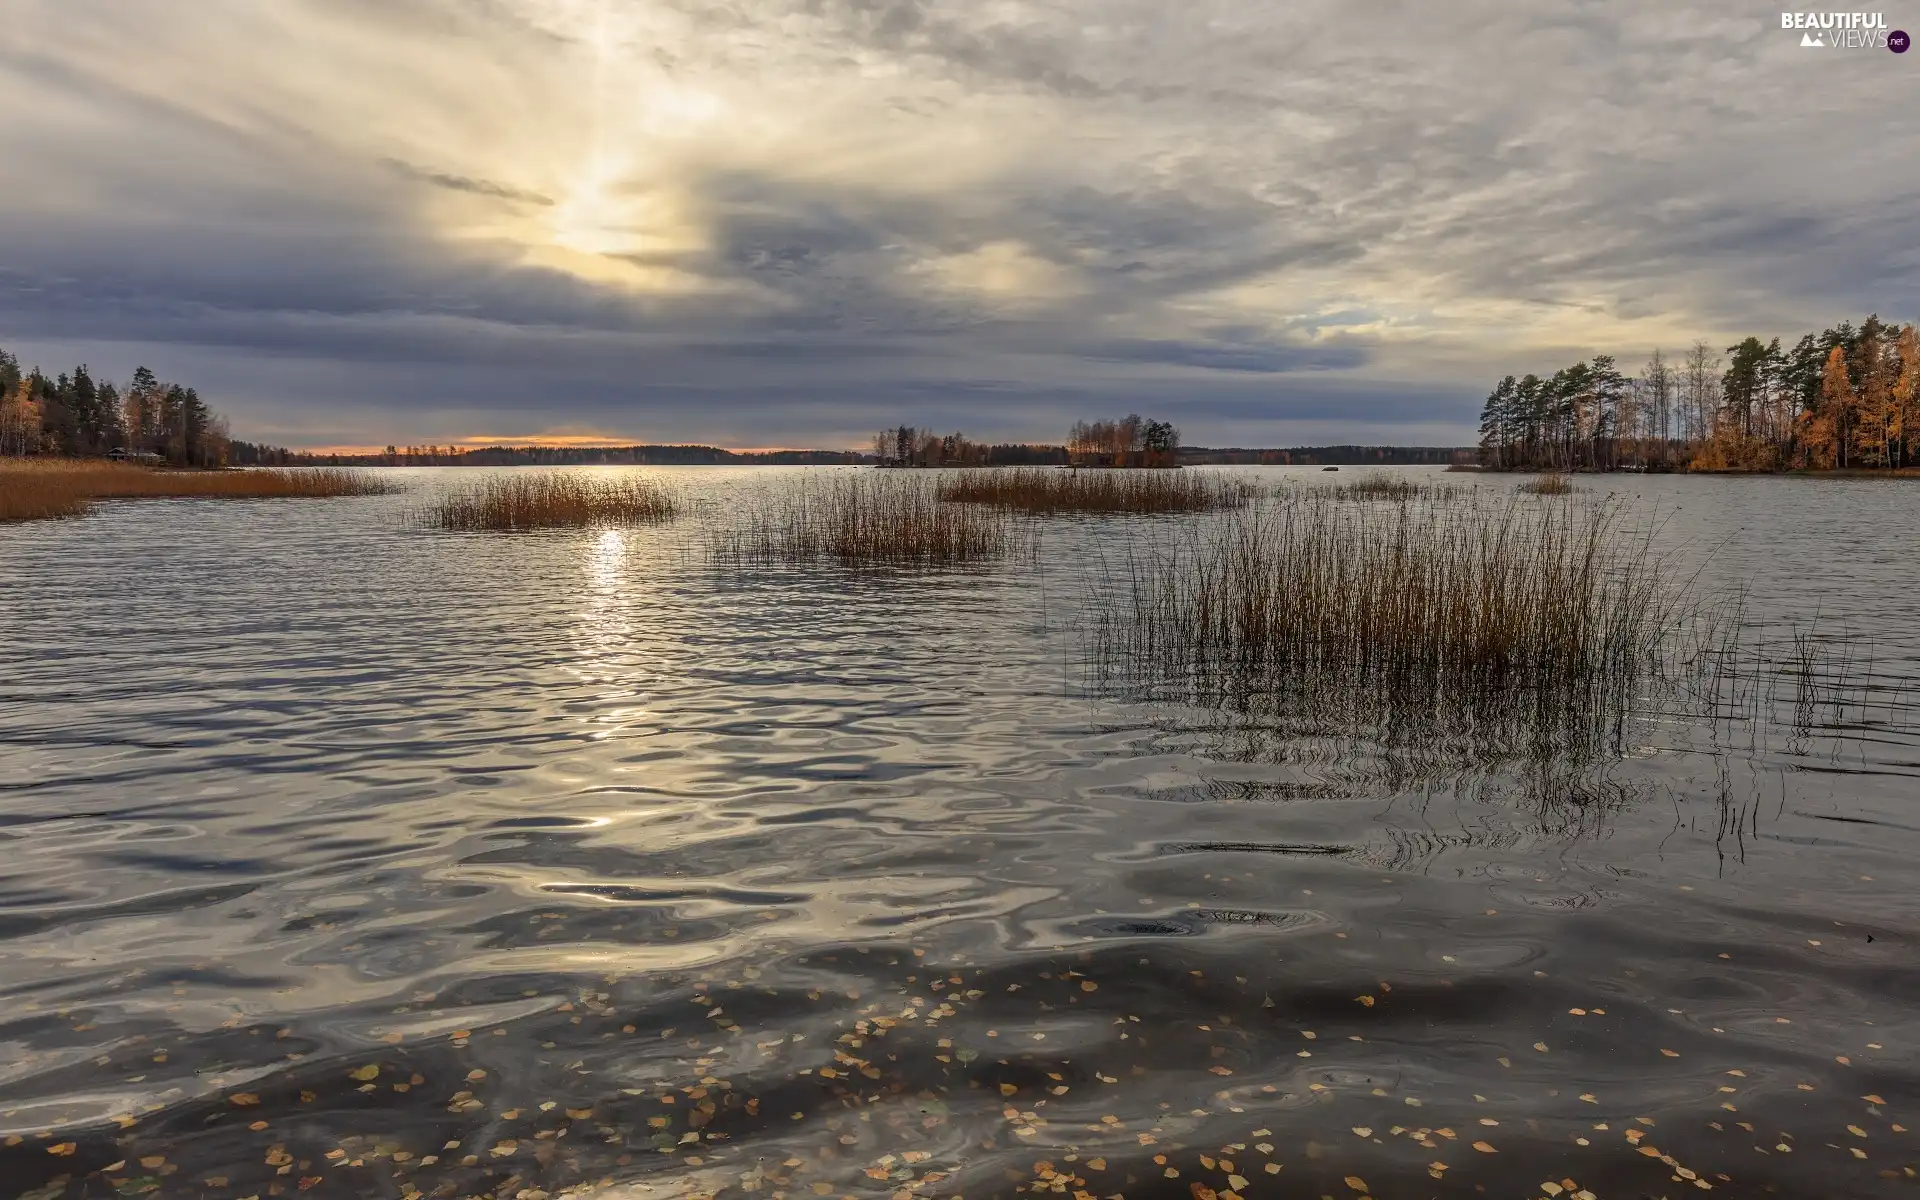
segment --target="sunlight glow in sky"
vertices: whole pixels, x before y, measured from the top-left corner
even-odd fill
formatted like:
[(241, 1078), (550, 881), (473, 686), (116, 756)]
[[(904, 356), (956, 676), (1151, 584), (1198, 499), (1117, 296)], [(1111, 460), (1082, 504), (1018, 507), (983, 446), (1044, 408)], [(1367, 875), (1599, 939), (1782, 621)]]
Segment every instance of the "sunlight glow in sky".
[(1920, 192), (1911, 56), (1809, 53), (1751, 5), (1467, 0), (1447, 5), (1128, 0), (345, 0), (11, 0), (0, 50), (0, 344), (53, 371), (81, 361), (120, 378), (141, 362), (203, 390), (245, 436), (301, 445), (449, 443), (480, 432), (742, 445), (861, 445), (871, 427), (902, 420), (999, 439), (1058, 439), (1073, 418), (1138, 409), (1171, 417), (1195, 444), (1462, 443), (1491, 380), (1605, 350), (1636, 366), (1651, 347), (1796, 333), (1867, 313), (1915, 316)]

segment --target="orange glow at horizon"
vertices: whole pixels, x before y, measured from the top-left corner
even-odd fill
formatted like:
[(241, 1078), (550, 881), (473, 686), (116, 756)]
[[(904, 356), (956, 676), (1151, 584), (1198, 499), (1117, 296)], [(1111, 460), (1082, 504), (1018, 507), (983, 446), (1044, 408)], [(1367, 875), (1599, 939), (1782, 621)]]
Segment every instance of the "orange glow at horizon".
[[(411, 449), (417, 452), (446, 451), (464, 452), (491, 448), (526, 449), (616, 449), (647, 445), (712, 445), (698, 442), (646, 442), (632, 438), (611, 437), (603, 435), (540, 435), (536, 436), (474, 436), (457, 438), (445, 443), (417, 443), (410, 446), (395, 444), (392, 449), (403, 455)], [(313, 447), (293, 447), (295, 452), (313, 455), (369, 456), (387, 454), (389, 445), (332, 445)], [(733, 453), (756, 454), (807, 451), (862, 452), (853, 448), (817, 444), (806, 446), (775, 446), (757, 447), (717, 446), (713, 447)]]

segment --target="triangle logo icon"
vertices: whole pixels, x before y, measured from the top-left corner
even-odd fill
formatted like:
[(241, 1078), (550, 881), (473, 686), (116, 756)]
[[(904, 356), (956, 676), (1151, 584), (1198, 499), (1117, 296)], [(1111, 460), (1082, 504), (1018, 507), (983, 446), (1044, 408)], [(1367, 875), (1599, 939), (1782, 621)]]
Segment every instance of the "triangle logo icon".
[(1822, 36), (1811, 32), (1803, 33), (1803, 38), (1800, 44), (1801, 47), (1811, 47), (1824, 48), (1825, 44)]

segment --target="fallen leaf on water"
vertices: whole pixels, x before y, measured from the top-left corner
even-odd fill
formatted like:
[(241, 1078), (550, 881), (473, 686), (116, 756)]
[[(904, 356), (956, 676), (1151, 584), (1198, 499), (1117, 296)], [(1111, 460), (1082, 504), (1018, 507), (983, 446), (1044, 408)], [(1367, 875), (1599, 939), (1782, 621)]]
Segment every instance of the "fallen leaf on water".
[(1548, 1048), (1544, 1042), (1537, 1042), (1533, 1044), (1533, 1049), (1539, 1052), (1547, 1052)]
[(1660, 1052), (1665, 1056), (1676, 1058), (1680, 1056), (1679, 1053), (1670, 1049), (1662, 1048)]
[(1352, 1132), (1357, 1136), (1363, 1138), (1370, 1138), (1374, 1132), (1370, 1127), (1358, 1126), (1352, 1128)]
[(369, 1064), (349, 1072), (349, 1077), (357, 1081), (364, 1082), (371, 1081), (377, 1078), (380, 1072), (380, 1066), (373, 1064)]
[(1861, 1098), (1872, 1104), (1883, 1105), (1886, 1103), (1881, 1097), (1875, 1094), (1870, 1094)]
[(1492, 1154), (1497, 1152), (1490, 1144), (1484, 1141), (1474, 1142), (1472, 1148), (1483, 1153)]
[(1375, 1005), (1376, 1001), (1372, 995), (1360, 995), (1355, 999), (1364, 1006), (1371, 1007)]
[(260, 1101), (258, 1094), (246, 1093), (235, 1093), (228, 1098), (231, 1104), (242, 1107), (258, 1105)]
[(1097, 990), (1098, 985), (1095, 981), (1089, 980), (1083, 980), (1080, 985), (1080, 989), (1084, 992), (1092, 992)]
[(58, 1156), (71, 1156), (77, 1151), (77, 1144), (73, 1142), (63, 1142), (48, 1147), (48, 1153)]
[(1232, 1070), (1223, 1066), (1216, 1065), (1208, 1069), (1212, 1073), (1221, 1076), (1227, 1076), (1233, 1074)]
[(1358, 1192), (1367, 1193), (1368, 1189), (1364, 1180), (1357, 1176), (1346, 1176), (1344, 1181), (1348, 1187)]

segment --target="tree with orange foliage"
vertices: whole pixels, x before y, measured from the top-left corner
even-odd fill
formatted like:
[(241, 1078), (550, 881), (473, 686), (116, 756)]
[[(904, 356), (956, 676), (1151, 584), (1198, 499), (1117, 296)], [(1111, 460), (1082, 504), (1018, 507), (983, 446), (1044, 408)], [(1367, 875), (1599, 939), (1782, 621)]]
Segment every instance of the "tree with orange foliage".
[(1891, 389), (1891, 410), (1893, 417), (1893, 445), (1897, 466), (1904, 465), (1905, 457), (1903, 453), (1910, 439), (1920, 432), (1920, 334), (1912, 323), (1900, 329), (1894, 348), (1897, 361), (1897, 375)]
[(43, 419), (42, 410), (29, 379), (21, 378), (0, 393), (0, 455), (22, 456), (35, 452), (40, 446)]
[(1835, 346), (1829, 352), (1822, 377), (1820, 403), (1808, 430), (1808, 448), (1810, 453), (1821, 460), (1813, 465), (1847, 467), (1854, 393), (1847, 369), (1846, 354), (1843, 347)]

